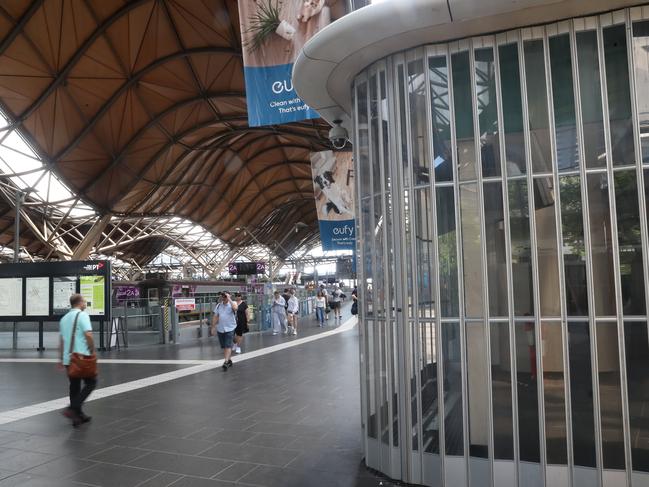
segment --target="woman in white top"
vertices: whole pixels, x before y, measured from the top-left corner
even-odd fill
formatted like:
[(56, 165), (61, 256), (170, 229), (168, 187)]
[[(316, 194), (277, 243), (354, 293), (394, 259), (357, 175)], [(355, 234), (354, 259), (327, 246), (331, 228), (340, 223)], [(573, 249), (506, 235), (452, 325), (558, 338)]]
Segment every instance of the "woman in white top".
[(326, 299), (322, 292), (318, 291), (316, 299), (315, 308), (316, 318), (318, 322), (318, 327), (324, 327), (324, 314), (326, 303)]
[(289, 323), (289, 330), (292, 335), (297, 335), (297, 331), (299, 308), (299, 303), (298, 299), (295, 295), (295, 290), (292, 288), (289, 292), (290, 296), (288, 300), (287, 306), (287, 310)]

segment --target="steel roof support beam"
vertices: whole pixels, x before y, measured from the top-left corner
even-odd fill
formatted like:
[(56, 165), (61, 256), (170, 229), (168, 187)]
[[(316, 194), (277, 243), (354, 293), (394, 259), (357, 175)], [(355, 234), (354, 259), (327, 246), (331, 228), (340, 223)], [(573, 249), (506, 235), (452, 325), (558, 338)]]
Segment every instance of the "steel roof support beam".
[(84, 238), (74, 251), (72, 255), (72, 260), (86, 260), (90, 254), (92, 249), (97, 242), (105, 228), (109, 225), (112, 215), (110, 214), (105, 214), (99, 219), (98, 219), (87, 233)]

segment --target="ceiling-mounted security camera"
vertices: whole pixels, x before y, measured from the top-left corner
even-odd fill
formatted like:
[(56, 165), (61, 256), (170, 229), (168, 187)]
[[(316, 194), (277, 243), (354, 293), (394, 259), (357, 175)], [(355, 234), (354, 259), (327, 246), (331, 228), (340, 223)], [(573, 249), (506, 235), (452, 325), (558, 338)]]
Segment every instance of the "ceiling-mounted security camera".
[(330, 129), (329, 134), (329, 139), (335, 149), (343, 149), (348, 141), (348, 133), (346, 129), (341, 125), (342, 121), (340, 120), (333, 120), (334, 126)]

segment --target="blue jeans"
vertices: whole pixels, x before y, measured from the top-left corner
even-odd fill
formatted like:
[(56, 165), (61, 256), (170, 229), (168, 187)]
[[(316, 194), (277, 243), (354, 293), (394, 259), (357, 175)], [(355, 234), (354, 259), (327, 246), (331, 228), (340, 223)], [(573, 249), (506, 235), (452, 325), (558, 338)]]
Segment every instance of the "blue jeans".
[(324, 308), (320, 307), (316, 307), (315, 309), (317, 321), (321, 324), (325, 323), (324, 322)]

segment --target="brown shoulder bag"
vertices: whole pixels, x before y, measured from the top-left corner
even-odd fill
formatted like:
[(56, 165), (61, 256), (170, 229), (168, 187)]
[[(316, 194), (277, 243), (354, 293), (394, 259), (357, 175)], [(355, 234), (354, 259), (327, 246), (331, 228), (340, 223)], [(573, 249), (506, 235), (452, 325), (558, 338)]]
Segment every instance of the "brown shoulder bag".
[(75, 317), (69, 350), (70, 358), (70, 362), (67, 371), (70, 378), (80, 379), (93, 378), (97, 376), (97, 359), (95, 354), (89, 355), (84, 355), (79, 353), (73, 352), (76, 335), (77, 323), (80, 312), (79, 311)]

